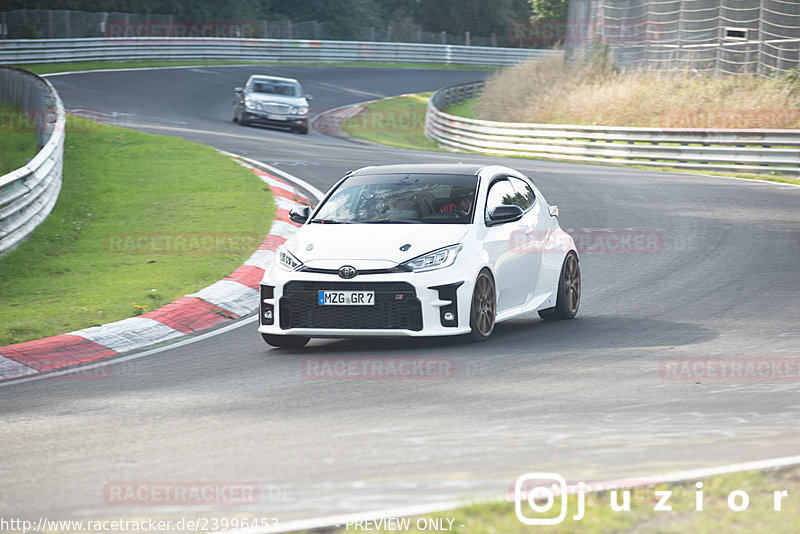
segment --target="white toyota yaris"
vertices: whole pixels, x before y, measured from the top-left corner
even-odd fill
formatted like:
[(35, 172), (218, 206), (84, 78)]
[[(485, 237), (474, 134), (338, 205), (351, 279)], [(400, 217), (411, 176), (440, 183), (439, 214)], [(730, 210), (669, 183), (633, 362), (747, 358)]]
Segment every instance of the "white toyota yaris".
[(267, 343), (279, 347), (303, 347), (311, 337), (437, 336), (467, 334), (479, 341), (489, 338), (497, 322), (535, 311), (544, 319), (574, 318), (579, 308), (581, 285), (579, 260), (573, 239), (557, 224), (558, 207), (550, 206), (531, 180), (518, 171), (502, 166), (424, 165), (370, 166), (347, 174), (328, 193), (315, 210), (307, 207), (291, 210), (291, 219), (304, 225), (276, 251), (274, 264), (267, 270), (260, 286), (260, 332)]

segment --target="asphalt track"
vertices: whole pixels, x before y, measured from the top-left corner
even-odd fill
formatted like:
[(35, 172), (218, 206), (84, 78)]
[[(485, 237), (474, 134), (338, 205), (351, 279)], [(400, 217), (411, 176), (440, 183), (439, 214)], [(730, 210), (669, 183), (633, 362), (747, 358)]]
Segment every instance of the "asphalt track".
[[(67, 106), (99, 110), (107, 121), (154, 133), (184, 137), (272, 164), (324, 190), (346, 171), (369, 164), (464, 161), (508, 164), (527, 172), (560, 210), (564, 229), (645, 230), (660, 236), (660, 246), (652, 253), (582, 253), (583, 295), (578, 320), (546, 323), (532, 315), (499, 325), (489, 343), (474, 344), (462, 339), (367, 341), (315, 340), (303, 351), (269, 349), (250, 323), (202, 341), (116, 365), (103, 380), (51, 379), (0, 387), (0, 508), (5, 516), (91, 517), (253, 514), (286, 520), (502, 493), (525, 471), (553, 471), (573, 480), (634, 476), (790, 455), (800, 452), (800, 401), (798, 376), (781, 380), (664, 379), (662, 362), (679, 358), (750, 359), (800, 358), (800, 284), (796, 283), (800, 248), (800, 188), (777, 184), (599, 166), (409, 151), (356, 144), (312, 132), (309, 137), (230, 123), (231, 90), (253, 72), (273, 73), (300, 78), (318, 110), (405, 92), (428, 90), (484, 76), (476, 71), (281, 66), (177, 69), (67, 75), (51, 78)], [(103, 497), (108, 482), (242, 481), (260, 484), (259, 504), (247, 506), (111, 506)], [(452, 358), (456, 372), (444, 380), (310, 380), (301, 371), (307, 356), (337, 361), (393, 357)]]

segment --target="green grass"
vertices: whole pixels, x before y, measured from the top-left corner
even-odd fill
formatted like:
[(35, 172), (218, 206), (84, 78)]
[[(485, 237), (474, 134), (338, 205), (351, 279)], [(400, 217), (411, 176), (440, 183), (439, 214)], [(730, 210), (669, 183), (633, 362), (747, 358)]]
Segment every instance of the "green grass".
[[(139, 60), (141, 61), (93, 61), (62, 63), (53, 63), (14, 65), (16, 67), (25, 69), (38, 74), (46, 74), (90, 70), (130, 68), (142, 68), (188, 66), (252, 65), (257, 66), (285, 65), (289, 63), (267, 62), (258, 62), (223, 60), (195, 60), (173, 61)], [(399, 63), (377, 62), (347, 62), (333, 63), (311, 62), (297, 62), (296, 65), (309, 66), (348, 66), (371, 67), (418, 68), (464, 70), (496, 70), (501, 67), (492, 67), (465, 65), (454, 65), (430, 63)]]
[(343, 125), (342, 130), (349, 135), (369, 141), (395, 147), (431, 150), (437, 150), (436, 144), (427, 139), (424, 135), (425, 112), (428, 99), (432, 93), (417, 94), (394, 98), (365, 105), (366, 110), (348, 121)]
[(0, 103), (0, 176), (4, 175), (25, 165), (37, 152), (37, 139), (33, 123), (16, 107), (6, 104)]
[[(505, 502), (472, 505), (451, 511), (419, 516), (425, 518), (440, 518), (453, 521), (453, 534), (520, 534), (534, 532), (561, 533), (599, 533), (614, 532), (623, 533), (656, 532), (665, 534), (694, 533), (746, 533), (750, 532), (793, 533), (800, 531), (800, 502), (796, 499), (800, 490), (800, 467), (768, 473), (752, 472), (713, 477), (703, 480), (702, 490), (696, 488), (694, 480), (685, 484), (672, 484), (630, 490), (630, 511), (613, 511), (610, 506), (610, 494), (606, 492), (586, 493), (584, 518), (577, 520), (572, 519), (577, 512), (577, 496), (569, 496), (567, 518), (558, 525), (550, 527), (525, 525), (517, 519), (513, 503)], [(728, 508), (728, 495), (735, 490), (745, 491), (749, 498), (749, 508), (736, 513)], [(673, 492), (668, 502), (673, 511), (653, 511), (659, 499), (654, 490)], [(788, 491), (788, 496), (783, 499), (781, 511), (773, 511), (774, 491)], [(696, 511), (696, 491), (703, 491), (703, 510)], [(556, 497), (552, 510), (545, 517), (554, 517), (560, 509), (560, 497)], [(418, 516), (411, 519), (411, 528), (403, 532), (420, 533), (427, 531), (416, 528)], [(336, 533), (352, 532), (356, 529), (351, 525), (349, 530), (341, 529)], [(536, 517), (524, 502), (528, 517)], [(618, 496), (620, 504), (623, 498), (621, 491)], [(396, 532), (391, 530), (376, 530), (380, 532)]]
[(478, 100), (476, 97), (457, 104), (447, 106), (444, 111), (449, 114), (472, 119), (477, 119), (477, 113), (475, 109)]
[[(345, 123), (342, 129), (347, 134), (357, 138), (394, 147), (424, 150), (445, 151), (423, 135), (425, 111), (431, 93), (420, 94), (397, 97), (366, 105), (367, 110)], [(732, 177), (795, 184), (800, 184), (800, 179), (775, 173), (771, 174), (754, 174), (673, 168), (668, 166), (632, 165), (621, 165), (605, 162), (599, 158), (594, 162), (580, 162), (580, 164), (612, 166), (641, 169), (651, 171), (661, 171)], [(475, 100), (468, 101), (448, 107), (445, 112), (460, 116), (473, 117)], [(502, 155), (504, 157), (533, 160), (554, 161), (564, 161), (554, 158)], [(487, 155), (479, 152), (462, 151), (466, 153)]]
[(54, 211), (21, 246), (0, 257), (0, 294), (4, 296), (0, 312), (0, 345), (26, 341), (134, 316), (154, 309), (229, 275), (254, 251), (269, 229), (275, 209), (270, 190), (252, 173), (211, 148), (175, 138), (149, 135), (68, 117), (62, 189)]

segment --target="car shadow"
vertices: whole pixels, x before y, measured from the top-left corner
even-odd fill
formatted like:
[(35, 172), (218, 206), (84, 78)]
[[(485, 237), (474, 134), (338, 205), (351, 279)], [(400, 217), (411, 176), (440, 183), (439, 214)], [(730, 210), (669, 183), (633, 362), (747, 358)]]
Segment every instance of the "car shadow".
[(398, 337), (392, 338), (313, 339), (308, 346), (302, 349), (276, 349), (288, 355), (293, 354), (335, 355), (348, 354), (356, 356), (379, 353), (388, 354), (399, 352), (435, 351), (439, 354), (480, 351), (489, 354), (499, 354), (535, 347), (537, 351), (558, 351), (577, 348), (600, 349), (677, 346), (701, 343), (715, 339), (719, 334), (715, 331), (695, 324), (657, 319), (618, 315), (614, 316), (580, 316), (574, 320), (548, 321), (528, 316), (507, 321), (497, 325), (490, 339), (481, 343), (476, 343), (467, 335), (447, 337), (417, 338)]

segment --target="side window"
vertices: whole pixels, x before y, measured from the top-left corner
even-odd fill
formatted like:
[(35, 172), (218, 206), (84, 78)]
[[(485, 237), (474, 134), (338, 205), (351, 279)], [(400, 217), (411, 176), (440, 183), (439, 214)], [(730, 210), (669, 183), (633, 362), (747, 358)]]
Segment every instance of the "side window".
[(515, 191), (515, 196), (512, 202), (506, 202), (511, 204), (515, 204), (519, 206), (524, 210), (528, 210), (533, 204), (535, 200), (535, 194), (529, 185), (523, 180), (513, 177), (509, 177)]
[(516, 194), (509, 180), (504, 178), (491, 184), (487, 194), (487, 198), (485, 214), (485, 219), (488, 220), (489, 213), (496, 207), (505, 204), (512, 204)]

